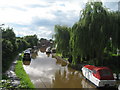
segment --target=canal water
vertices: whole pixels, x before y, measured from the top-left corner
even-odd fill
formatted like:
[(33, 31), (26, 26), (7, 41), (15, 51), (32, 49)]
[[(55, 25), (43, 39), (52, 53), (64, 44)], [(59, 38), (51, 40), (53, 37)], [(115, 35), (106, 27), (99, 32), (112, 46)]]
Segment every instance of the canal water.
[(38, 53), (32, 55), (33, 59), (32, 58), (31, 62), (25, 62), (23, 66), (26, 72), (29, 76), (31, 80), (37, 89), (38, 88), (95, 88), (95, 86), (91, 83), (89, 81), (85, 80), (80, 71), (77, 71), (69, 67), (67, 63), (61, 60), (58, 60), (51, 55), (52, 54), (47, 55), (45, 52), (43, 53), (40, 51), (36, 52)]

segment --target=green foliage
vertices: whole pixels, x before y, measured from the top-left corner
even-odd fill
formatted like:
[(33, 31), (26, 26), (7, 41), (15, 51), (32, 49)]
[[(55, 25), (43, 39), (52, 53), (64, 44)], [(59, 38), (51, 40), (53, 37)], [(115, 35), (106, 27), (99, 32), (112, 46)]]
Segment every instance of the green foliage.
[(31, 45), (26, 41), (23, 39), (17, 39), (16, 41), (18, 45), (18, 51), (20, 52), (24, 50)]
[(11, 89), (9, 88), (15, 88), (11, 85), (11, 81), (10, 80), (6, 80), (4, 81), (0, 81), (0, 88), (9, 89), (7, 88)]
[(2, 68), (2, 72), (5, 72), (9, 67), (11, 63), (16, 55), (16, 53), (15, 53), (18, 47), (17, 46), (15, 34), (13, 31), (13, 29), (9, 28), (4, 29), (0, 30), (2, 31), (2, 67), (5, 67), (3, 68)]
[(10, 58), (11, 59), (13, 55), (12, 54), (13, 50), (13, 46), (11, 42), (11, 41), (8, 40), (2, 39), (2, 67), (4, 67), (3, 70), (4, 73), (4, 69), (5, 71), (8, 67), (7, 66), (9, 65), (7, 64), (11, 62)]
[[(2, 45), (3, 55), (2, 53), (3, 57), (8, 57), (9, 55), (10, 54), (11, 54), (13, 50), (13, 46), (11, 42), (11, 41), (3, 39), (2, 40)], [(8, 52), (8, 54), (5, 53)]]
[(9, 27), (5, 29), (3, 29), (5, 28), (1, 29), (2, 33), (2, 39), (0, 39), (2, 42), (2, 66), (5, 67), (1, 70), (4, 72), (8, 69), (11, 63), (19, 52), (21, 52), (29, 47), (33, 47), (35, 45), (36, 47), (37, 43), (38, 40), (36, 35), (27, 36), (23, 38), (17, 37), (16, 36), (13, 30), (13, 28), (9, 28)]
[[(69, 34), (65, 34), (68, 27), (64, 27), (67, 29), (65, 31), (64, 28), (62, 26), (58, 25), (55, 26), (55, 39), (57, 46), (57, 50), (60, 51), (58, 52), (63, 54), (67, 52), (63, 52), (64, 50), (68, 52), (70, 53), (67, 55), (71, 56), (72, 54), (72, 64), (78, 64), (78, 63), (86, 61), (92, 63), (90, 64), (103, 65), (104, 63), (104, 55), (105, 53), (109, 54), (118, 52), (115, 50), (119, 49), (120, 51), (120, 39), (118, 39), (120, 35), (120, 28), (119, 30), (120, 24), (120, 12), (116, 11), (116, 12), (107, 11), (109, 10), (104, 7), (103, 8), (102, 2), (88, 2), (85, 7), (81, 12), (80, 20), (73, 25), (71, 30), (68, 30)], [(69, 46), (69, 49), (67, 51), (67, 46)], [(69, 39), (66, 38), (69, 37)], [(68, 44), (69, 42), (69, 45)]]
[[(112, 45), (116, 48), (120, 49), (120, 38), (119, 40), (120, 36), (119, 33), (120, 35), (120, 28), (119, 30), (120, 26), (120, 12), (110, 12), (109, 15), (110, 21), (109, 26), (111, 31)], [(113, 24), (113, 22), (114, 22), (114, 23)]]
[[(73, 58), (76, 63), (77, 63), (77, 56), (81, 56), (82, 58), (86, 58), (90, 60), (94, 59), (95, 64), (99, 65), (102, 64), (103, 64), (103, 58), (104, 50), (107, 46), (111, 38), (113, 39), (115, 35), (115, 37), (114, 41), (116, 41), (118, 37), (117, 29), (115, 29), (115, 27), (117, 28), (117, 25), (115, 25), (111, 27), (109, 26), (111, 22), (112, 25), (113, 23), (113, 18), (111, 21), (110, 13), (104, 8), (103, 7), (101, 2), (88, 2), (86, 5), (85, 9), (83, 11), (82, 16), (79, 21), (78, 23), (73, 26), (73, 36), (71, 40), (71, 41), (73, 44)], [(112, 28), (114, 28), (114, 32), (112, 29)], [(115, 24), (117, 22), (114, 22), (114, 23)], [(113, 31), (114, 33), (111, 32)], [(79, 40), (79, 45), (78, 43)], [(101, 19), (102, 17), (102, 21)], [(114, 20), (116, 21), (118, 20)]]
[(66, 57), (68, 54), (69, 56), (69, 43), (70, 35), (69, 31), (70, 33), (70, 28), (66, 26), (55, 25), (55, 33), (54, 38), (55, 36), (55, 42), (57, 46), (57, 50), (59, 53), (63, 53), (61, 54)]
[(9, 28), (9, 27), (5, 29), (2, 29), (2, 38), (8, 40), (12, 42), (12, 43), (15, 42), (16, 37), (14, 31), (13, 33), (13, 28)]
[[(0, 42), (2, 42), (2, 73), (5, 73), (8, 69), (15, 58), (19, 52), (21, 52), (29, 47), (33, 47), (35, 45), (36, 47), (37, 43), (38, 40), (36, 35), (27, 36), (23, 38), (17, 37), (16, 36), (13, 30), (13, 28), (9, 28), (9, 27), (5, 29), (4, 28), (0, 29), (1, 30), (0, 34), (2, 31), (2, 39), (0, 39)], [(23, 78), (21, 82), (21, 85), (18, 86), (18, 88), (32, 88), (34, 87), (32, 83), (28, 81), (30, 81), (31, 80), (27, 77), (29, 76), (25, 73), (23, 77), (19, 76), (22, 78)], [(22, 67), (22, 64), (19, 65), (21, 65), (19, 69), (19, 66), (15, 67), (18, 69), (18, 72), (16, 71), (18, 73), (23, 73), (25, 72)], [(7, 82), (2, 86), (8, 88), (13, 88), (9, 82)], [(7, 79), (4, 75), (2, 78), (3, 79)], [(22, 69), (20, 72), (20, 68)]]
[(24, 39), (25, 40), (31, 45), (29, 47), (37, 46), (37, 44), (38, 40), (37, 35), (28, 35), (30, 36), (25, 36)]
[(5, 29), (2, 29), (2, 38), (11, 42), (13, 46), (13, 51), (16, 51), (18, 47), (16, 41), (16, 37), (14, 31), (13, 33), (13, 28), (9, 28), (9, 27)]

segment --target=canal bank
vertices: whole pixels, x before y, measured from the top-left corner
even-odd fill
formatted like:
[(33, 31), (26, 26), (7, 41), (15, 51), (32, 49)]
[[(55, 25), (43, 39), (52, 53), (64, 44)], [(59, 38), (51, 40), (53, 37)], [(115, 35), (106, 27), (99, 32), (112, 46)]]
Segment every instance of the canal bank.
[(31, 81), (29, 77), (26, 73), (23, 67), (22, 61), (20, 60), (18, 61), (17, 62), (17, 63), (15, 67), (15, 71), (16, 75), (20, 78), (20, 85), (21, 83), (20, 88), (35, 88)]
[(15, 72), (18, 78), (19, 76), (20, 79), (20, 88), (35, 88), (29, 77), (25, 71), (23, 67), (23, 60), (22, 62), (23, 58), (23, 53), (21, 54), (19, 54), (19, 59), (18, 57), (17, 62), (15, 66)]
[(57, 54), (52, 54), (53, 56), (54, 57), (59, 60), (61, 60), (69, 64), (68, 65), (68, 66), (76, 70), (81, 71), (81, 68), (85, 65), (87, 64), (80, 64), (74, 65), (70, 64), (68, 60), (66, 60), (61, 57), (56, 55)]
[(28, 75), (26, 73), (23, 68), (22, 63), (22, 56), (23, 55), (19, 54), (12, 63), (10, 67), (6, 72), (4, 76), (6, 76), (6, 79), (0, 81), (1, 84), (0, 85), (1, 85), (0, 88), (1, 89), (8, 89), (17, 88), (15, 89), (20, 88), (34, 88), (34, 86), (31, 82)]
[(4, 72), (4, 77), (7, 79), (2, 79), (0, 82), (1, 84), (0, 89), (14, 88), (18, 88), (20, 84), (20, 78), (17, 77), (15, 73), (15, 66), (17, 62), (16, 60), (17, 60), (19, 56), (18, 55), (12, 63), (10, 67), (6, 72), (5, 74)]
[(69, 64), (68, 65), (68, 66), (76, 70), (81, 71), (81, 68), (85, 65), (87, 64), (85, 64), (81, 63), (83, 64), (78, 64), (74, 65), (70, 63), (69, 62), (69, 61), (65, 59), (60, 56), (59, 57), (59, 53), (58, 55), (56, 54), (52, 54), (53, 56), (54, 57), (59, 60), (61, 60)]

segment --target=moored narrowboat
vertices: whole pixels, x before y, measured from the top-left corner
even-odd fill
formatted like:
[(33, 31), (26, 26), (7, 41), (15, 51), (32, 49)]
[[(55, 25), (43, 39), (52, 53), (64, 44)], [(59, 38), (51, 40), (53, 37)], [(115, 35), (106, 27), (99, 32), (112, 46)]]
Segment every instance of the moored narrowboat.
[(46, 50), (46, 54), (50, 54), (51, 52), (51, 48), (49, 46)]
[(24, 53), (23, 57), (23, 61), (31, 61), (31, 54), (29, 50), (26, 50)]
[(102, 87), (106, 86), (110, 87), (108, 86), (113, 87), (116, 85), (116, 80), (114, 79), (112, 71), (107, 67), (98, 67), (91, 65), (85, 65), (82, 69), (83, 76), (90, 81), (95, 85), (98, 87)]

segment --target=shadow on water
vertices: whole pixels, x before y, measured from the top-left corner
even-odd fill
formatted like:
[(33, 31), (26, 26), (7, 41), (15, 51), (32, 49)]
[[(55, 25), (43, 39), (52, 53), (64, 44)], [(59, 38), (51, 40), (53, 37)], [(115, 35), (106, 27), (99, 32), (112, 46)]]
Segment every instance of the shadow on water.
[(46, 47), (42, 48), (44, 47), (40, 48), (40, 52), (43, 53), (46, 51)]
[(30, 65), (31, 61), (23, 61), (23, 64), (26, 65)]
[(50, 53), (45, 54), (48, 56), (46, 57), (50, 57)]
[(31, 54), (31, 58), (34, 59), (36, 59), (37, 55), (38, 57), (38, 52), (35, 52)]
[(67, 63), (61, 60), (57, 60), (56, 63), (57, 64), (63, 66), (63, 67), (67, 65)]

